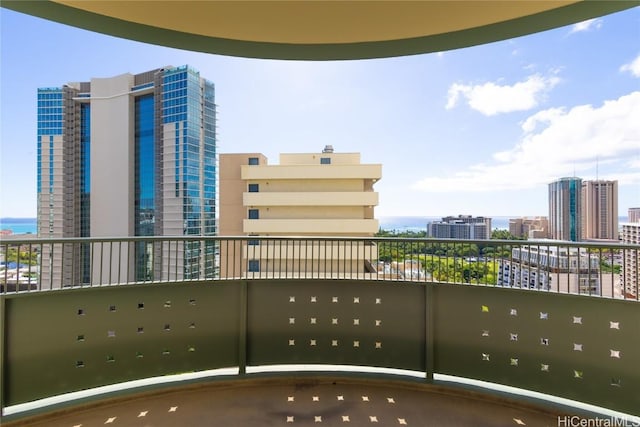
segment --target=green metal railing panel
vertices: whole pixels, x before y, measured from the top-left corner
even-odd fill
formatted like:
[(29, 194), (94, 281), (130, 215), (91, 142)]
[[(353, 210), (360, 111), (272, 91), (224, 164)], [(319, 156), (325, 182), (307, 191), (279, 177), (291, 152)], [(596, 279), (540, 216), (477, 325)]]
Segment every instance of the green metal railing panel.
[(433, 306), (435, 319), (434, 360), (436, 372), (512, 386), (576, 400), (640, 416), (640, 370), (637, 365), (640, 358), (640, 312), (635, 302), (580, 296), (488, 287), (435, 285)]
[(237, 366), (239, 326), (238, 312), (239, 302), (238, 287), (228, 283), (187, 283), (185, 284), (121, 286), (8, 296), (6, 300), (5, 334), (6, 342), (4, 392), (5, 405), (11, 405), (74, 391), (148, 377)]
[(248, 347), (247, 364), (251, 366), (277, 364), (333, 364), (384, 367), (421, 371), (425, 371), (425, 287), (410, 283), (383, 283), (367, 281), (311, 280), (250, 282), (248, 297)]

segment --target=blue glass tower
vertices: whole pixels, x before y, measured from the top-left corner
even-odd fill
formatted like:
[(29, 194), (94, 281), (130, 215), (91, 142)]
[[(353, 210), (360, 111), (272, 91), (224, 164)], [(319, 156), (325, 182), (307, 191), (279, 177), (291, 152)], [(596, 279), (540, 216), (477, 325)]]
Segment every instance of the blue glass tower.
[(575, 178), (563, 178), (549, 184), (549, 216), (550, 238), (559, 240), (578, 241), (582, 241), (582, 203), (581, 199), (582, 191), (582, 179), (573, 177)]
[[(38, 224), (40, 237), (107, 237), (181, 235), (211, 236), (216, 234), (216, 114), (214, 85), (189, 66), (161, 68), (134, 75), (128, 74), (38, 90)], [(214, 243), (204, 240), (187, 244), (182, 250), (185, 259), (178, 261), (178, 275), (186, 278), (214, 274)], [(150, 241), (134, 244), (132, 276), (137, 280), (144, 281), (162, 277), (162, 246)], [(42, 254), (52, 259), (66, 259), (75, 269), (69, 277), (44, 278), (45, 281), (77, 284), (91, 282), (92, 267), (88, 247), (68, 254)], [(64, 271), (73, 270), (66, 265)]]

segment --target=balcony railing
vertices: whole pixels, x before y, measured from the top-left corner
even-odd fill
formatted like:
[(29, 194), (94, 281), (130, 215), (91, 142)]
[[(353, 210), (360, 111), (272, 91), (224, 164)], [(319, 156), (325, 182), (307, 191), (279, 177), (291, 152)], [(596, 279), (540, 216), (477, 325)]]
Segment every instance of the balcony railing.
[(355, 279), (467, 284), (494, 286), (560, 293), (585, 294), (620, 299), (639, 300), (640, 245), (581, 243), (549, 241), (473, 240), (320, 237), (211, 237), (165, 237), (45, 239), (0, 240), (0, 293), (139, 283), (242, 279)]
[(226, 378), (246, 378), (255, 373), (286, 372), (284, 367), (335, 373), (339, 367), (383, 379), (390, 372), (397, 377), (436, 383), (446, 376), (517, 388), (518, 393), (543, 393), (550, 399), (568, 399), (604, 411), (640, 416), (640, 370), (638, 288), (640, 245), (581, 244), (560, 242), (353, 238), (244, 237), (166, 237), (109, 239), (9, 240), (0, 241), (1, 274), (0, 311), (0, 413), (4, 420), (31, 413), (21, 406), (61, 395), (188, 372), (205, 376), (218, 372)]

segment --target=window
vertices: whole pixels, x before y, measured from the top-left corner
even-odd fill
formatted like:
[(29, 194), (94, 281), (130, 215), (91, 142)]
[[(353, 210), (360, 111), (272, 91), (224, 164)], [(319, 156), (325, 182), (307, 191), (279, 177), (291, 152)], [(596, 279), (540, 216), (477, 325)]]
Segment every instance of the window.
[(259, 219), (259, 210), (257, 209), (249, 209), (248, 212), (248, 219)]
[(331, 164), (331, 158), (321, 158), (320, 160), (320, 164)]
[(260, 270), (260, 261), (258, 260), (253, 259), (248, 261), (248, 271), (251, 272), (259, 272)]
[(248, 159), (248, 164), (251, 165), (259, 165), (259, 158), (255, 157), (251, 157), (249, 158)]
[(259, 184), (248, 184), (248, 192), (259, 192)]

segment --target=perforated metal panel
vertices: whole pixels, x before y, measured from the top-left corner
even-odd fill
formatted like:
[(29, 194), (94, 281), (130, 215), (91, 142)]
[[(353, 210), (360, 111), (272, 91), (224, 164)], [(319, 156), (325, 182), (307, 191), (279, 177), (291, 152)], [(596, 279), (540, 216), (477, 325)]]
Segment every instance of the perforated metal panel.
[(6, 338), (5, 403), (10, 405), (68, 392), (147, 377), (237, 366), (238, 354), (239, 321), (238, 317), (239, 299), (238, 287), (231, 284), (216, 283), (215, 285), (187, 284), (123, 286), (32, 294), (10, 298), (6, 300)]
[(640, 410), (640, 340), (640, 310), (636, 303), (580, 296), (483, 287), (457, 286), (434, 286), (435, 338), (435, 372), (498, 383), (563, 397), (635, 414)]
[(249, 283), (249, 326), (248, 365), (291, 364), (339, 364), (397, 368), (421, 371), (425, 371), (425, 287), (406, 283), (389, 284), (359, 281), (337, 281), (305, 280), (303, 281), (263, 282)]

